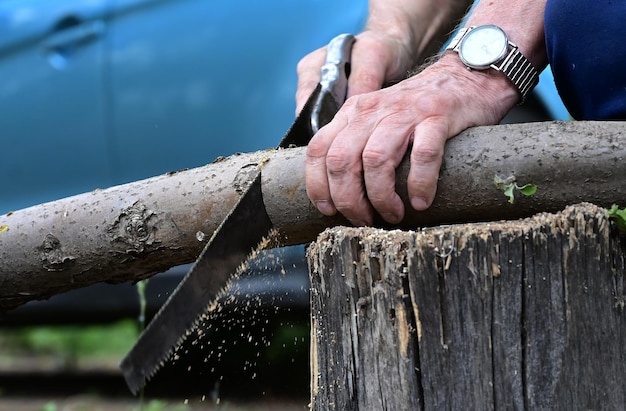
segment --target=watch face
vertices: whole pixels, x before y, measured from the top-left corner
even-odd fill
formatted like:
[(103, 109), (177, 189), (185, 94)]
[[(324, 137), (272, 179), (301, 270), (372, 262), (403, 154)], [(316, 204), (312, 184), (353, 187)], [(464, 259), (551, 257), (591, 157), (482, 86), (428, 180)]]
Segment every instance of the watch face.
[(503, 30), (496, 26), (490, 25), (475, 27), (464, 37), (459, 46), (459, 55), (464, 64), (471, 68), (478, 69), (485, 69), (505, 56), (508, 48), (508, 40), (506, 35)]

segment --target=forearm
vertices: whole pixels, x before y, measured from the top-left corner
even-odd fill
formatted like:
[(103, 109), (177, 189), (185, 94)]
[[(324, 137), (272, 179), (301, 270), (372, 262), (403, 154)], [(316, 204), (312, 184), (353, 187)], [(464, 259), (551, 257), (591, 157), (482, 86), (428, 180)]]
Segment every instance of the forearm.
[(403, 41), (411, 52), (415, 63), (438, 50), (456, 25), (465, 14), (473, 2), (472, 0), (370, 0), (369, 7), (369, 16), (366, 29), (390, 35)]
[(493, 24), (501, 27), (507, 34), (511, 42), (517, 45), (524, 56), (530, 60), (539, 71), (546, 67), (547, 61), (545, 47), (544, 24), (544, 16), (546, 0), (491, 0), (480, 2), (468, 19), (467, 26), (477, 26), (487, 24)]
[[(492, 0), (481, 2), (475, 9), (467, 21), (466, 26), (476, 26), (491, 24), (501, 27), (507, 34), (510, 41), (516, 44), (523, 55), (528, 58), (535, 68), (539, 71), (543, 70), (547, 64), (543, 20), (546, 0)], [(516, 87), (504, 75), (495, 73), (491, 70), (467, 70), (456, 53), (450, 52), (444, 55), (439, 62), (440, 67), (445, 67), (459, 78), (463, 77), (469, 80), (466, 87), (476, 90), (477, 95), (485, 99), (484, 108), (495, 113), (495, 118), (501, 118), (513, 106), (520, 101)]]

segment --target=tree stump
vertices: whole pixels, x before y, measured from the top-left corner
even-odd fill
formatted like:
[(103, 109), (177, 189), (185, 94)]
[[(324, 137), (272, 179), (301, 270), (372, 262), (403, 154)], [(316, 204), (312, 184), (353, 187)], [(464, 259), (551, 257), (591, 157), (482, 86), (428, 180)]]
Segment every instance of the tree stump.
[(417, 231), (386, 231), (368, 228), (334, 228), (323, 232), (308, 250), (311, 271), (312, 329), (312, 410), (324, 410), (591, 409), (622, 409), (626, 403), (626, 294), (624, 264), (626, 240), (600, 207), (581, 203), (556, 214), (540, 214), (525, 220), (445, 226)]

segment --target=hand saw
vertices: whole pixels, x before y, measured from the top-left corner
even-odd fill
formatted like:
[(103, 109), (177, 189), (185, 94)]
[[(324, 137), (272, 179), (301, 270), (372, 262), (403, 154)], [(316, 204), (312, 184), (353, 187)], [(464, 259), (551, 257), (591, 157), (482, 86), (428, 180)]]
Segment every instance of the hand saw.
[[(196, 327), (202, 316), (220, 297), (242, 265), (250, 259), (252, 253), (261, 248), (262, 241), (268, 236), (273, 225), (265, 209), (261, 189), (261, 164), (237, 203), (215, 232), (194, 264), (181, 282), (145, 329), (120, 366), (130, 389), (135, 395), (169, 358), (174, 351)], [(321, 80), (277, 148), (307, 145), (313, 135), (323, 126), (330, 122), (345, 100), (346, 96), (351, 50), (355, 38), (350, 33), (335, 37), (328, 45), (326, 59), (321, 71)]]

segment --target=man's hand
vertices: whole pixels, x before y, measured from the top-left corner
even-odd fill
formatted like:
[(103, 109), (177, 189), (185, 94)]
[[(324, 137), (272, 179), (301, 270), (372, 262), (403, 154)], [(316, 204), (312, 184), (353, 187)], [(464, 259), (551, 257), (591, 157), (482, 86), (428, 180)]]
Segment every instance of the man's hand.
[[(353, 48), (352, 71), (349, 81), (348, 99), (332, 121), (314, 136), (307, 149), (306, 180), (307, 192), (311, 200), (324, 215), (332, 215), (339, 211), (355, 225), (371, 225), (376, 211), (389, 223), (399, 223), (405, 214), (404, 205), (395, 190), (395, 170), (409, 149), (411, 163), (407, 187), (412, 207), (420, 211), (430, 206), (434, 198), (446, 140), (471, 126), (496, 124), (519, 99), (518, 91), (505, 76), (492, 70), (468, 72), (457, 56), (449, 53), (417, 75), (381, 90), (383, 84), (400, 80), (423, 55), (427, 55), (442, 35), (450, 32), (450, 25), (472, 1), (465, 0), (370, 0), (370, 11), (366, 30), (358, 36)], [(511, 39), (538, 70), (542, 70), (546, 64), (543, 16), (546, 0), (493, 0), (478, 3), (466, 25), (496, 24), (503, 27)], [(299, 81), (297, 99), (298, 113), (317, 83), (326, 51), (318, 50), (303, 59), (298, 67)]]
[[(356, 36), (356, 41), (352, 49), (351, 60), (351, 70), (348, 86), (348, 97), (380, 89), (385, 84), (403, 79), (407, 74), (413, 63), (413, 58), (410, 52), (410, 47), (398, 39), (388, 36), (384, 36), (371, 31), (365, 31)], [(317, 85), (320, 80), (320, 68), (324, 64), (326, 56), (326, 46), (313, 52), (304, 57), (298, 64), (298, 88), (296, 94), (296, 113), (300, 112), (306, 101)]]
[[(496, 124), (519, 99), (517, 92), (504, 76), (492, 73), (469, 72), (454, 55), (448, 55), (419, 74), (388, 88), (365, 94), (353, 93), (330, 124), (320, 130), (312, 139), (307, 149), (306, 180), (307, 192), (314, 205), (325, 215), (332, 215), (339, 211), (355, 225), (372, 225), (375, 210), (389, 223), (399, 223), (404, 215), (404, 205), (395, 190), (395, 171), (409, 147), (411, 164), (408, 179), (408, 191), (412, 207), (421, 210), (428, 208), (434, 198), (446, 140), (473, 125)], [(375, 67), (359, 74), (354, 84), (358, 91), (380, 84), (384, 64), (374, 64), (376, 53), (367, 55)]]

